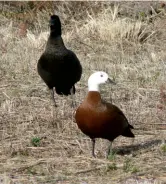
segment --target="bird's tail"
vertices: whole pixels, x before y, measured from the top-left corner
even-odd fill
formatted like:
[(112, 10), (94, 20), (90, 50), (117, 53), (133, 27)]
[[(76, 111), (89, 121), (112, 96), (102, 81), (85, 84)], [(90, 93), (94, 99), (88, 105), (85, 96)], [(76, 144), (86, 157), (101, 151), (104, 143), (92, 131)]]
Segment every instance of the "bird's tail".
[(134, 129), (134, 127), (133, 126), (129, 124), (129, 128)]
[[(59, 88), (58, 85), (55, 89), (57, 94), (61, 95), (65, 95), (66, 96), (71, 95), (71, 85), (70, 87), (66, 86), (68, 87), (65, 86), (65, 87), (60, 86)], [(73, 84), (72, 93), (73, 94), (75, 94), (76, 90), (74, 85)]]
[[(135, 136), (132, 132), (132, 131), (130, 130), (135, 128), (133, 126), (129, 124), (129, 125), (125, 130), (122, 135), (122, 136), (129, 137), (135, 137)], [(131, 128), (131, 129), (130, 129), (130, 128)]]

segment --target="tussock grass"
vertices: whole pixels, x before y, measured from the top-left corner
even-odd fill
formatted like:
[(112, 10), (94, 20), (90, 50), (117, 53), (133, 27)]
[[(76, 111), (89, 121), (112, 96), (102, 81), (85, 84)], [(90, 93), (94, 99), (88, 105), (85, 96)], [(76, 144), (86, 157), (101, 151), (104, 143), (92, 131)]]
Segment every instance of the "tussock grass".
[[(97, 140), (96, 148), (97, 158), (91, 158), (91, 143), (89, 138), (80, 132), (74, 120), (73, 115), (75, 110), (70, 107), (71, 97), (56, 97), (58, 108), (53, 107), (50, 99), (50, 95), (45, 85), (41, 80), (36, 71), (36, 65), (39, 58), (44, 49), (49, 31), (48, 26), (49, 12), (54, 11), (50, 9), (41, 11), (37, 10), (35, 16), (34, 25), (27, 28), (18, 26), (17, 19), (13, 19), (4, 14), (0, 14), (0, 36), (2, 40), (0, 44), (1, 63), (0, 68), (0, 123), (1, 127), (0, 132), (0, 179), (4, 183), (9, 183), (13, 182), (18, 183), (80, 183), (122, 183), (141, 182), (162, 183), (165, 166), (165, 155), (161, 149), (160, 144), (165, 137), (165, 122), (166, 106), (165, 96), (166, 90), (165, 81), (166, 67), (165, 60), (166, 56), (165, 31), (163, 22), (165, 18), (165, 12), (159, 17), (154, 18), (152, 23), (145, 21), (127, 16), (119, 16), (124, 7), (120, 4), (104, 3), (96, 3), (92, 8), (90, 2), (84, 2), (72, 4), (71, 2), (64, 2), (56, 6), (56, 10), (60, 17), (63, 23), (63, 38), (66, 46), (76, 52), (83, 66), (83, 75), (80, 82), (76, 86), (77, 91), (76, 98), (77, 105), (79, 105), (87, 93), (87, 80), (90, 74), (97, 70), (102, 70), (108, 72), (110, 76), (117, 82), (117, 86), (103, 86), (101, 92), (103, 98), (115, 104), (123, 110), (130, 122), (135, 128), (134, 132), (136, 136), (134, 143), (129, 139), (122, 137), (117, 138), (113, 143), (113, 147), (117, 149), (127, 150), (127, 146), (131, 145), (130, 153), (123, 156), (116, 153), (112, 159), (108, 160), (104, 158), (107, 144), (106, 140)], [(76, 15), (73, 10), (74, 5), (79, 7)], [(132, 150), (132, 145), (138, 146), (139, 150)], [(20, 34), (20, 30), (25, 29), (26, 35)], [(81, 10), (81, 6), (86, 7), (86, 11)], [(144, 176), (144, 180), (139, 178), (139, 174)]]

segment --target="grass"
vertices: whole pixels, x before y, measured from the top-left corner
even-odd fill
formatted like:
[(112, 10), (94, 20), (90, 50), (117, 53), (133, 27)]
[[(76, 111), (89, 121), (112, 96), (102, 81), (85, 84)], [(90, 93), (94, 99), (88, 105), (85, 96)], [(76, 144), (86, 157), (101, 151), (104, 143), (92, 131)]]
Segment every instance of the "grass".
[[(34, 12), (28, 9), (32, 19), (20, 26), (20, 22), (25, 20), (14, 16), (15, 11), (14, 6), (4, 5), (5, 10), (0, 14), (0, 35), (1, 39), (0, 48), (1, 57), (0, 74), (0, 122), (1, 126), (0, 133), (0, 183), (38, 183), (42, 184), (55, 183), (61, 184), (74, 183), (101, 183), (105, 184), (124, 183), (161, 183), (165, 181), (165, 148), (160, 146), (165, 138), (166, 100), (165, 102), (166, 86), (165, 82), (166, 70), (165, 60), (166, 56), (165, 8), (161, 13), (150, 15), (144, 11), (144, 4), (135, 6), (130, 3), (97, 3), (93, 6), (88, 2), (78, 3), (64, 2), (56, 5), (56, 12), (60, 15), (63, 25), (63, 38), (66, 45), (76, 53), (83, 66), (83, 74), (81, 80), (76, 86), (77, 91), (76, 96), (77, 106), (81, 103), (87, 92), (87, 80), (90, 74), (98, 69), (108, 72), (109, 76), (116, 81), (117, 86), (103, 86), (101, 92), (103, 98), (113, 103), (122, 109), (129, 121), (135, 128), (135, 136), (134, 144), (130, 138), (118, 137), (113, 143), (113, 148), (126, 152), (125, 156), (117, 152), (110, 160), (105, 158), (105, 152), (107, 147), (106, 140), (98, 139), (96, 145), (97, 158), (91, 158), (91, 142), (89, 138), (81, 133), (74, 121), (74, 109), (70, 108), (71, 97), (56, 97), (58, 108), (52, 107), (49, 93), (45, 85), (38, 75), (36, 69), (37, 62), (45, 47), (48, 34), (48, 20), (51, 9), (38, 9)], [(144, 20), (129, 13), (139, 11), (145, 13)], [(74, 7), (78, 6), (77, 14), (73, 12)], [(14, 13), (9, 17), (5, 11)]]
[(166, 153), (166, 144), (164, 144), (161, 146), (161, 150), (164, 152), (162, 153)]
[(124, 172), (128, 172), (135, 173), (139, 171), (139, 169), (135, 166), (134, 165), (132, 162), (133, 161), (129, 158), (127, 158), (124, 163), (123, 166), (123, 168)]
[(40, 146), (40, 141), (42, 140), (38, 137), (35, 137), (31, 139), (31, 141), (32, 145), (36, 147)]

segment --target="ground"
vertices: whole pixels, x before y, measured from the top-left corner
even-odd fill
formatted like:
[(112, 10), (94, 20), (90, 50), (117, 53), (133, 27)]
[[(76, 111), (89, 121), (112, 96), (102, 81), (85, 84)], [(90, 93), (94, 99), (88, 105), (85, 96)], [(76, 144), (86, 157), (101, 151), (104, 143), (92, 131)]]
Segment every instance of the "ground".
[[(166, 114), (166, 30), (166, 19), (165, 4), (157, 2), (150, 3), (138, 2), (119, 3), (107, 2), (50, 2), (44, 4), (40, 2), (1, 2), (0, 27), (0, 36), (1, 40), (0, 47), (1, 60), (0, 71), (0, 165), (0, 183), (5, 184), (46, 184), (50, 183), (65, 184), (112, 184), (116, 183), (129, 184), (135, 183), (144, 184), (161, 184), (166, 182), (166, 146), (165, 142), (166, 128), (165, 120)], [(98, 139), (96, 145), (96, 158), (91, 157), (91, 140), (78, 129), (73, 116), (75, 111), (71, 106), (71, 96), (66, 97), (54, 96), (59, 107), (55, 108), (50, 98), (50, 93), (37, 73), (36, 64), (45, 47), (49, 32), (48, 22), (50, 13), (55, 13), (59, 15), (62, 22), (63, 37), (66, 47), (74, 51), (77, 55), (83, 67), (83, 76), (76, 86), (76, 102), (78, 107), (87, 93), (87, 81), (90, 74), (98, 70), (106, 71), (116, 82), (116, 86), (106, 85), (102, 86), (101, 91), (102, 98), (118, 106), (124, 113), (134, 128), (135, 140), (119, 136), (113, 143), (113, 154), (106, 160), (105, 153), (108, 142), (104, 140)]]

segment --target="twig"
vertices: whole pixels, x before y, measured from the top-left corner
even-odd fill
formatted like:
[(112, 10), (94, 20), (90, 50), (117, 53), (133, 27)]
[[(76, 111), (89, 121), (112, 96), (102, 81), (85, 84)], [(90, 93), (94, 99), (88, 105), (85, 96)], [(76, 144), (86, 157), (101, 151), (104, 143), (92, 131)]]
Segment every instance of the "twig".
[(5, 86), (5, 88), (11, 85), (1, 85), (0, 88), (4, 88)]
[(21, 167), (12, 169), (18, 171), (22, 171), (26, 169), (27, 169), (36, 165), (38, 165), (42, 163), (46, 163), (47, 161), (42, 159), (38, 161), (30, 164), (29, 165), (25, 165)]
[(102, 169), (104, 167), (106, 167), (106, 165), (104, 165), (94, 168), (83, 170), (75, 172), (74, 174), (78, 174), (90, 172)]
[(43, 150), (48, 149), (46, 150), (50, 149), (54, 149), (51, 147), (27, 147), (27, 149), (38, 150)]
[(50, 102), (47, 100), (45, 100), (39, 97), (35, 97), (33, 96), (29, 98), (35, 99), (39, 99), (41, 101), (46, 102)]
[(76, 139), (77, 144), (82, 152), (84, 153), (84, 150), (82, 149), (80, 144), (78, 140)]
[(85, 45), (90, 48), (96, 53), (97, 53), (92, 46), (89, 45), (79, 40), (76, 40), (79, 42), (84, 45)]
[(9, 100), (10, 98), (5, 92), (2, 92)]
[[(111, 163), (112, 162), (107, 163), (103, 165), (99, 166), (95, 168), (88, 169), (75, 172), (74, 174), (80, 174), (84, 173), (91, 172), (102, 169), (108, 166), (108, 164), (112, 164)], [(123, 166), (123, 164), (118, 164), (120, 165), (116, 165), (116, 168), (122, 168)]]

